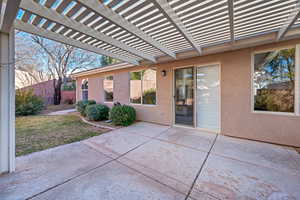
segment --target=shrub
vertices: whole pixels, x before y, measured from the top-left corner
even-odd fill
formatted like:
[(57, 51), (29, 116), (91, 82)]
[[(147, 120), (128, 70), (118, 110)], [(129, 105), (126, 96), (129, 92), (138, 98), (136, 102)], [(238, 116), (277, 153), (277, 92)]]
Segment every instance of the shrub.
[(17, 116), (22, 116), (33, 115), (37, 114), (43, 110), (44, 106), (43, 99), (37, 96), (33, 93), (33, 90), (16, 90), (15, 103), (16, 109), (15, 111)]
[(76, 105), (77, 110), (82, 116), (86, 116), (85, 110), (88, 105), (92, 105), (97, 103), (96, 102), (95, 100), (85, 100), (81, 101), (78, 101)]
[(128, 126), (132, 124), (135, 120), (136, 118), (136, 113), (134, 108), (130, 106), (124, 105), (117, 105), (113, 107), (110, 112), (110, 119), (112, 120), (113, 124), (117, 125)]
[(94, 105), (90, 105), (86, 106), (86, 110), (85, 111), (86, 115), (90, 121), (91, 120), (98, 121), (108, 119), (109, 113), (109, 107), (105, 106), (106, 105), (96, 104), (92, 104)]

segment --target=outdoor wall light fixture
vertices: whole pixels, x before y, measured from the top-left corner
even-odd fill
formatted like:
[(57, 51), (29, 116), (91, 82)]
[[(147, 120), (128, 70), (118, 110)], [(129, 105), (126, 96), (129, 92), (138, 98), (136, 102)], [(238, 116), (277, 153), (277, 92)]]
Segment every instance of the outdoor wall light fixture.
[(166, 70), (162, 70), (161, 73), (161, 74), (164, 78), (167, 74)]

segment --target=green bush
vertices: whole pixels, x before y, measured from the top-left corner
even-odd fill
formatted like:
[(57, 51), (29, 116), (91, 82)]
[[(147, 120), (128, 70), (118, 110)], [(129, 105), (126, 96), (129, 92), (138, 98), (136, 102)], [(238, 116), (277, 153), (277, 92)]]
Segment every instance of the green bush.
[(15, 101), (15, 108), (16, 116), (21, 116), (34, 115), (39, 113), (43, 110), (44, 106), (43, 99), (37, 96), (33, 93), (33, 90), (16, 90)]
[(86, 116), (87, 116), (89, 120), (98, 121), (108, 119), (109, 113), (109, 107), (108, 107), (104, 105), (99, 104), (95, 104), (93, 105), (88, 105), (85, 110)]
[(117, 105), (113, 107), (110, 112), (110, 119), (112, 120), (113, 124), (117, 125), (128, 126), (132, 124), (136, 119), (136, 113), (134, 108), (130, 106), (124, 105)]
[(77, 111), (83, 116), (86, 116), (85, 110), (88, 105), (92, 105), (97, 103), (96, 102), (95, 100), (85, 100), (81, 101), (78, 101), (76, 104)]

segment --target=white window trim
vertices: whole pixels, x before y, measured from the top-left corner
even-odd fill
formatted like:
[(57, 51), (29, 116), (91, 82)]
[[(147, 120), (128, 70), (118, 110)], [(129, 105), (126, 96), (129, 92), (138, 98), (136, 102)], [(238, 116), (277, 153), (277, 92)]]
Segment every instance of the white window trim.
[[(112, 75), (108, 75), (104, 76), (103, 83), (102, 81), (103, 87), (104, 101), (102, 102), (109, 104), (113, 104), (114, 102), (114, 98), (115, 100), (114, 95), (114, 89), (115, 91), (114, 86), (115, 88), (114, 80), (115, 76), (114, 78), (114, 74), (110, 74)], [(107, 79), (105, 78), (110, 76), (113, 76), (113, 100), (111, 101), (107, 101), (106, 98), (105, 94), (104, 81)]]
[(129, 103), (130, 105), (139, 106), (154, 107), (158, 105), (157, 90), (157, 75), (158, 77), (157, 68), (156, 71), (156, 94), (155, 98), (156, 98), (155, 104), (144, 104), (142, 103), (143, 101), (143, 76), (141, 76), (141, 103), (132, 103), (131, 100), (130, 94), (131, 92), (131, 87), (130, 83), (131, 79), (130, 73), (135, 72), (140, 72), (144, 70), (148, 70), (146, 69), (140, 69), (142, 70), (138, 70), (130, 71), (129, 74)]
[(295, 58), (295, 107), (295, 114), (298, 116), (300, 116), (300, 44), (298, 44), (296, 45)]
[[(295, 44), (297, 45), (283, 46), (285, 47), (272, 48), (259, 51), (255, 51), (251, 53), (251, 113), (258, 114), (278, 115), (281, 116), (299, 116), (300, 114), (300, 104), (299, 106), (300, 100), (300, 89), (299, 85), (300, 71), (300, 44)], [(254, 58), (255, 54), (264, 53), (272, 51), (279, 50), (289, 49), (290, 48), (295, 48), (295, 87), (294, 108), (294, 112), (284, 112), (264, 111), (258, 111), (254, 109), (254, 80), (253, 82), (254, 76)]]

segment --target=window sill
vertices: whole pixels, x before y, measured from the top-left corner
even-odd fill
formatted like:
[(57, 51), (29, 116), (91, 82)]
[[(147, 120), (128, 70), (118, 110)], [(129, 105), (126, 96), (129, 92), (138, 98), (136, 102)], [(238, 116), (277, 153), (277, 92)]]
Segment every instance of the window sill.
[(299, 115), (295, 113), (281, 112), (264, 111), (252, 111), (253, 114), (263, 114), (270, 115), (285, 116), (295, 116), (295, 117), (299, 116)]
[(155, 107), (159, 104), (141, 104), (133, 103), (129, 103), (129, 105), (138, 106), (152, 107)]
[(111, 104), (115, 103), (112, 101), (104, 101), (103, 103)]

